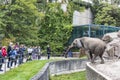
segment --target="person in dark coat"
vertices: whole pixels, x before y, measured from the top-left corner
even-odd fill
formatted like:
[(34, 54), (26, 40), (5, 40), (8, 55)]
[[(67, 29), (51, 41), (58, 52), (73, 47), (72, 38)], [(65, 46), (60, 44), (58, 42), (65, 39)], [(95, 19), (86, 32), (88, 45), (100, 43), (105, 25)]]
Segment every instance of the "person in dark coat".
[(47, 47), (47, 54), (49, 60), (50, 58), (51, 50), (49, 44)]
[(0, 71), (4, 71), (1, 69), (2, 68), (2, 64), (3, 62), (2, 58), (3, 58), (1, 50), (2, 47), (0, 47), (0, 67)]
[(18, 51), (19, 59), (18, 58), (19, 64), (22, 64), (23, 63), (24, 55), (24, 51), (26, 50), (24, 46), (25, 45), (20, 45), (20, 47)]
[(10, 52), (12, 49), (12, 44), (14, 44), (10, 42), (7, 49), (7, 54), (8, 52), (7, 56), (8, 58), (8, 62), (7, 66), (9, 69), (10, 65)]

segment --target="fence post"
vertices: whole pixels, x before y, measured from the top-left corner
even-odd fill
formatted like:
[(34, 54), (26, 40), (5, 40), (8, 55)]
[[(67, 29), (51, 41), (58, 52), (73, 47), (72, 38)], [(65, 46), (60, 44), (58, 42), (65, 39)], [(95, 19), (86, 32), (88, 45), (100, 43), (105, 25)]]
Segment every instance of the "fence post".
[(89, 23), (89, 37), (91, 37), (91, 27)]

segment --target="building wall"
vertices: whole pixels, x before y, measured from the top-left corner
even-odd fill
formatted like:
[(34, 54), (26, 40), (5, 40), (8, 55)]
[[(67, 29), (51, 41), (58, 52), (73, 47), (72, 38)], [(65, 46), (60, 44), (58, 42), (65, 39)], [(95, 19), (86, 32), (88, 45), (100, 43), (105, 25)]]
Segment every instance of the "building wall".
[(73, 26), (81, 25), (92, 24), (93, 15), (89, 7), (88, 9), (87, 9), (83, 12), (74, 11), (73, 16)]

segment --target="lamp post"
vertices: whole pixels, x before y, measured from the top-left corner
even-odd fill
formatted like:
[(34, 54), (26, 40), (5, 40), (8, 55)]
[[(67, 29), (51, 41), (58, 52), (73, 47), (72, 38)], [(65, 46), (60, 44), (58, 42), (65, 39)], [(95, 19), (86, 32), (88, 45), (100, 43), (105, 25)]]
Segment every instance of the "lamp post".
[[(89, 32), (88, 33), (90, 38), (91, 36), (91, 31), (90, 20), (89, 9), (90, 11), (89, 6), (89, 4), (88, 5), (87, 3), (88, 9), (88, 20)], [(89, 0), (88, 1), (88, 3), (89, 3)]]

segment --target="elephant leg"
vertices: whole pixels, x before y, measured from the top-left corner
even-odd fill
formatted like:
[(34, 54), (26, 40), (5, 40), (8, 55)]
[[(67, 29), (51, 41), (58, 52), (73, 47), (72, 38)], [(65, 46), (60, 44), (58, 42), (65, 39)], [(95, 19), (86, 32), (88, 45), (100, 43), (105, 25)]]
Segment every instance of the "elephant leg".
[(85, 54), (87, 55), (88, 60), (91, 60), (89, 50), (85, 50)]
[(104, 62), (104, 59), (102, 58), (102, 54), (99, 55), (99, 56), (101, 60), (101, 64), (105, 63)]
[(91, 51), (89, 51), (89, 55), (91, 60), (92, 60), (93, 56)]
[(92, 62), (93, 64), (95, 59), (98, 55), (95, 54), (92, 59), (91, 62), (91, 64)]

